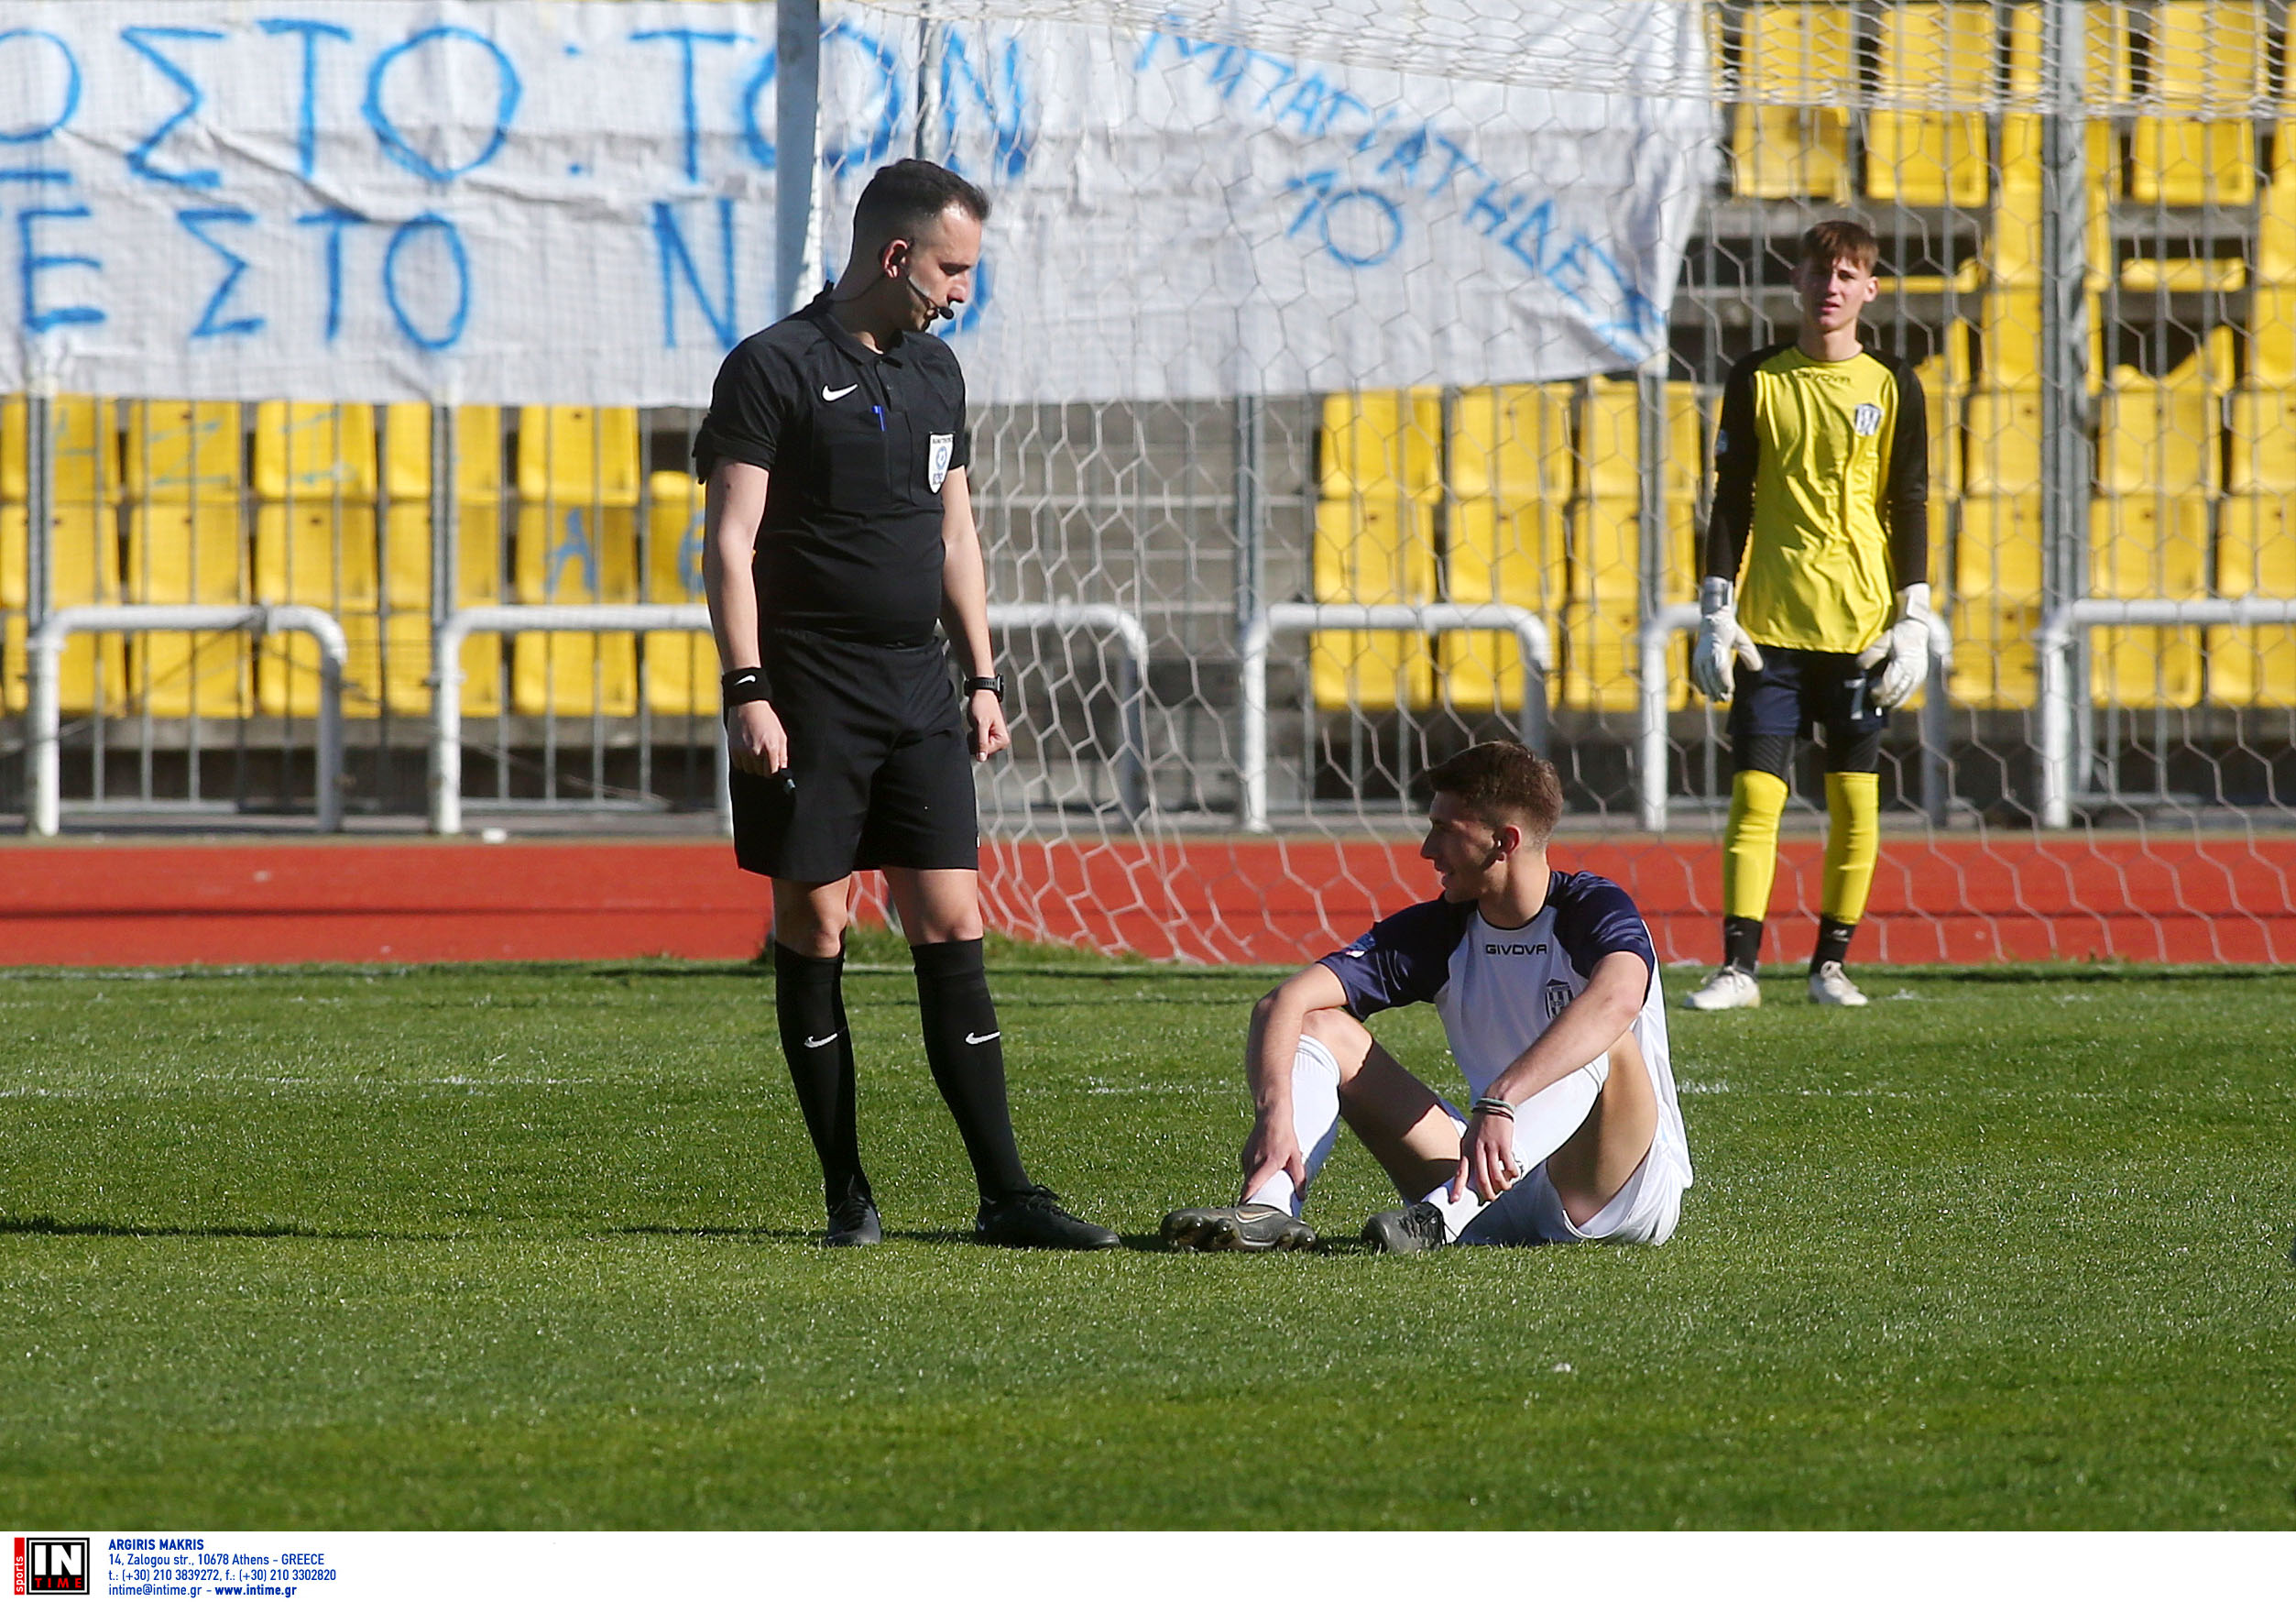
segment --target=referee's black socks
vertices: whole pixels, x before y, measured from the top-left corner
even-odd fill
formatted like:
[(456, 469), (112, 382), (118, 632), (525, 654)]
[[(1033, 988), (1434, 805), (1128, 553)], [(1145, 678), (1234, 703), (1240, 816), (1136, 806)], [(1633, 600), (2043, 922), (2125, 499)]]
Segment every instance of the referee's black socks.
[(957, 1122), (984, 1199), (998, 1200), (1027, 1189), (1031, 1183), (1018, 1153), (1008, 1106), (1000, 1027), (987, 982), (980, 938), (912, 946), (925, 1048), (934, 1080)]
[(844, 957), (816, 958), (798, 953), (776, 940), (771, 943), (780, 1039), (807, 1128), (822, 1165), (826, 1205), (832, 1212), (848, 1198), (871, 1195), (857, 1148), (855, 1059), (840, 987)]

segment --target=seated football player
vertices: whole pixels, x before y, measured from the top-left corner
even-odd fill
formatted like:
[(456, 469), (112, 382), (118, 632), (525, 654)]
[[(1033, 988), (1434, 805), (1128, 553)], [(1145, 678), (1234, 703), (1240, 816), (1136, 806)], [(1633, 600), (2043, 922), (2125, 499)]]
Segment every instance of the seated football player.
[[(1441, 894), (1381, 920), (1361, 938), (1292, 975), (1254, 1006), (1245, 1054), (1255, 1119), (1241, 1155), (1242, 1186), (1237, 1205), (1175, 1210), (1163, 1221), (1165, 1243), (1181, 1251), (1301, 1249), (1317, 1242), (1303, 1217), (1307, 1192), (1346, 1121), (1391, 1177), (1406, 1205), (1373, 1215), (1361, 1233), (1376, 1251), (1415, 1252), (1445, 1245), (1591, 1242), (1662, 1243), (1673, 1234), (1693, 1173), (1673, 1081), (1653, 943), (1643, 918), (1623, 888), (1593, 873), (1554, 871), (1546, 853), (1563, 806), (1555, 767), (1516, 744), (1480, 744), (1436, 767), (1422, 856), (1437, 869)], [(1417, 1001), (1434, 1004), (1467, 1088), (1465, 1114), (1378, 1045), (1365, 1023), (1381, 1011)]]

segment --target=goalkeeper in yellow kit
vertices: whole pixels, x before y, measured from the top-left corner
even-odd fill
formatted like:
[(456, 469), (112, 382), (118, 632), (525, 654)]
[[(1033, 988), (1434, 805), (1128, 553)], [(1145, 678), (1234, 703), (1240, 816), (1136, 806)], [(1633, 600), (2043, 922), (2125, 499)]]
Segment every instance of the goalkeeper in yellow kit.
[(1878, 758), (1886, 716), (1925, 680), (1930, 643), (1926, 419), (1919, 384), (1909, 363), (1862, 348), (1858, 317), (1876, 293), (1877, 242), (1861, 225), (1831, 220), (1806, 233), (1794, 279), (1803, 317), (1798, 339), (1753, 353), (1729, 373), (1717, 440), (1716, 493), (1705, 548), (1691, 676), (1710, 701), (1729, 701), (1728, 729), (1735, 767), (1723, 861), (1723, 966), (1687, 1000), (1698, 1011), (1760, 1005), (1755, 976), (1795, 741), (1822, 730), (1829, 818), (1819, 939), (1809, 970), (1809, 996), (1820, 1004), (1864, 1006), (1866, 999), (1843, 971), (1848, 949), (1867, 899), (1878, 850)]

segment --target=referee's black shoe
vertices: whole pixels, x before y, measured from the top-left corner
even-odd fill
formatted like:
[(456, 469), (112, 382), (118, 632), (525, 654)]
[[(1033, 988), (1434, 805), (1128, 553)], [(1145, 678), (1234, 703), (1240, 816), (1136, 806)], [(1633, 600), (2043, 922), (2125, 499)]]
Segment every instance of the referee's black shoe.
[(1121, 1240), (1115, 1231), (1075, 1217), (1059, 1206), (1056, 1193), (1040, 1185), (994, 1200), (984, 1200), (976, 1219), (975, 1238), (979, 1244), (1002, 1246), (1083, 1250), (1103, 1249), (1119, 1245)]
[(825, 1247), (873, 1246), (881, 1244), (882, 1236), (880, 1219), (872, 1201), (865, 1194), (847, 1197), (830, 1212), (827, 1229), (820, 1244)]

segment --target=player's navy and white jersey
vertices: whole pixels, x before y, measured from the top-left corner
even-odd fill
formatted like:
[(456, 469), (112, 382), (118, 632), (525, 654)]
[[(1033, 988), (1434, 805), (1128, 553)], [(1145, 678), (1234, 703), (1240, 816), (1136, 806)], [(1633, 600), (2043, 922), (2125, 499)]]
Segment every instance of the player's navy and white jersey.
[(1661, 1114), (1652, 1155), (1677, 1168), (1685, 1185), (1691, 1180), (1690, 1158), (1672, 1076), (1664, 1005), (1652, 939), (1639, 911), (1623, 888), (1596, 873), (1556, 872), (1540, 912), (1522, 928), (1498, 929), (1485, 922), (1474, 903), (1424, 902), (1390, 916), (1340, 951), (1321, 959), (1344, 986), (1349, 1010), (1359, 1019), (1416, 1001), (1434, 1004), (1471, 1097), (1480, 1097), (1584, 988), (1600, 960), (1614, 952), (1632, 952), (1649, 967), (1645, 1005), (1631, 1026), (1653, 1081)]

